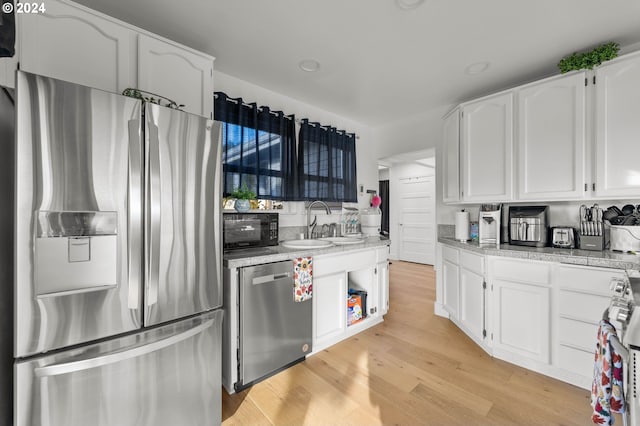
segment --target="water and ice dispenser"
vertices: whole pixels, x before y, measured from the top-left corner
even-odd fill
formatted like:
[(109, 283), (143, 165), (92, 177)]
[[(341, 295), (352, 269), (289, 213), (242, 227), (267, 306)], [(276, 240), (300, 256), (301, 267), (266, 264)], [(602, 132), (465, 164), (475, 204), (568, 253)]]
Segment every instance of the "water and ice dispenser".
[(117, 212), (80, 212), (58, 211), (38, 211), (37, 216), (35, 247), (35, 283), (37, 296), (42, 296), (89, 291), (117, 285), (118, 257), (117, 241), (118, 235)]

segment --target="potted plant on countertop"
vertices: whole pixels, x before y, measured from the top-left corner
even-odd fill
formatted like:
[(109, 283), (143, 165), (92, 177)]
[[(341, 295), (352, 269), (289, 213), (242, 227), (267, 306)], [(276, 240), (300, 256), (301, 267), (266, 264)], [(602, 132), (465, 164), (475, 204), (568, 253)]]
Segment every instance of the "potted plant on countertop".
[(241, 187), (234, 190), (229, 196), (231, 198), (235, 198), (234, 207), (236, 211), (241, 212), (245, 212), (249, 211), (251, 206), (250, 201), (256, 198), (256, 194), (247, 187), (246, 183), (243, 183)]

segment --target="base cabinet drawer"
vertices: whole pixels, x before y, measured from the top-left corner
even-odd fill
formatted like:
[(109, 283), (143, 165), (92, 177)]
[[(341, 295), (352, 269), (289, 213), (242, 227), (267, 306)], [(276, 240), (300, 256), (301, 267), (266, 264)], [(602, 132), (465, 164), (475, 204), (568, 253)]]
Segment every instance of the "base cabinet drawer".
[(493, 277), (505, 280), (517, 282), (524, 282), (534, 284), (548, 285), (551, 280), (551, 276), (552, 268), (550, 263), (527, 260), (520, 260), (496, 257), (490, 260), (490, 273)]
[(622, 279), (624, 276), (624, 271), (620, 270), (605, 268), (588, 267), (569, 265), (560, 265), (554, 272), (554, 282), (560, 289), (571, 289), (583, 292), (597, 293), (608, 298), (612, 295), (609, 286), (611, 279), (616, 278)]
[(557, 352), (558, 363), (558, 367), (581, 376), (588, 377), (592, 376), (594, 365), (594, 351), (586, 351), (568, 346), (560, 345)]
[(610, 301), (610, 297), (605, 297), (598, 295), (561, 290), (558, 290), (558, 309), (560, 317), (568, 317), (591, 322), (597, 324), (602, 317), (602, 313), (609, 305)]
[(444, 246), (442, 249), (442, 254), (443, 260), (445, 260), (457, 265), (459, 262), (459, 250), (452, 248)]
[(596, 335), (598, 326), (597, 323), (588, 322), (560, 317), (558, 321), (558, 341), (560, 345), (566, 345), (589, 351), (594, 351), (595, 347)]
[(479, 275), (484, 275), (484, 256), (462, 250), (460, 252), (460, 266)]

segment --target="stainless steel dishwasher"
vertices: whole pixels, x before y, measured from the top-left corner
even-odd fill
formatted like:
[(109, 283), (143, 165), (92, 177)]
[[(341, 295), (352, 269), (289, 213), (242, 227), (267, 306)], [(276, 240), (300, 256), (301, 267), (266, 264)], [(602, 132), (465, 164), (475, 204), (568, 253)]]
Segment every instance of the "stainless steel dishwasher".
[(238, 381), (235, 386), (237, 392), (304, 359), (306, 354), (312, 351), (312, 300), (301, 302), (294, 302), (293, 261), (280, 262), (241, 268), (239, 279), (239, 346)]

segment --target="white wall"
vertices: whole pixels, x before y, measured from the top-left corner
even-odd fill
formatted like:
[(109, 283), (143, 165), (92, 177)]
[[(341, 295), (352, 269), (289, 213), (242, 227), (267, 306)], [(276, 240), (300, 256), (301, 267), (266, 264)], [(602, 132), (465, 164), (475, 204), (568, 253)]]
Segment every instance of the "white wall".
[(453, 105), (446, 105), (435, 109), (421, 112), (401, 120), (382, 126), (374, 127), (373, 132), (376, 158), (380, 159), (393, 156), (398, 154), (424, 150), (431, 148), (435, 149), (436, 165), (436, 223), (448, 223), (449, 216), (453, 217), (456, 207), (447, 206), (442, 203), (443, 194), (442, 189), (442, 142), (443, 126), (442, 117), (455, 106)]
[(374, 146), (376, 158), (379, 159), (392, 156), (396, 154), (424, 150), (428, 148), (436, 148), (440, 145), (442, 130), (442, 118), (453, 106), (445, 106), (438, 108), (418, 113), (410, 117), (381, 126), (374, 127)]
[(383, 168), (385, 169), (379, 169), (378, 174), (378, 180), (380, 181), (385, 180), (389, 180), (389, 169), (387, 168)]
[[(357, 208), (369, 207), (370, 195), (366, 193), (366, 189), (378, 190), (378, 171), (375, 150), (371, 149), (372, 139), (372, 131), (370, 127), (303, 102), (223, 73), (218, 71), (214, 71), (214, 87), (216, 91), (221, 91), (232, 97), (242, 97), (245, 102), (255, 102), (259, 105), (269, 106), (273, 110), (281, 110), (287, 114), (295, 114), (297, 120), (305, 118), (354, 133), (359, 137), (356, 141), (357, 167), (358, 184), (364, 186), (364, 191), (358, 194)], [(286, 203), (291, 205), (280, 216), (280, 226), (305, 226), (304, 208), (301, 203)], [(318, 223), (338, 222), (336, 217), (327, 217), (318, 210)]]

